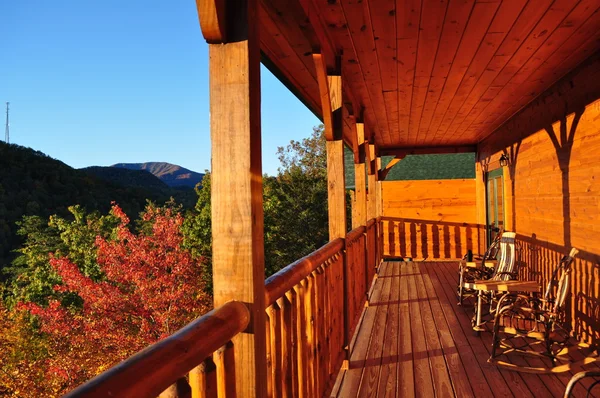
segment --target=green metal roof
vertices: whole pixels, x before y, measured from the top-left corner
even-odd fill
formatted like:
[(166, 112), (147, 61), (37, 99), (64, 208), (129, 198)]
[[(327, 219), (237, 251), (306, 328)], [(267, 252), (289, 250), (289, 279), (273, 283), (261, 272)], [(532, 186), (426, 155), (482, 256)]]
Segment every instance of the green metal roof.
[[(432, 180), (455, 179), (471, 179), (475, 178), (475, 153), (459, 153), (455, 154), (408, 155), (403, 159), (391, 168), (384, 181), (407, 180)], [(346, 189), (354, 189), (354, 158), (351, 148), (345, 147), (344, 159), (345, 163)], [(382, 167), (385, 167), (394, 157), (385, 155), (382, 159)]]

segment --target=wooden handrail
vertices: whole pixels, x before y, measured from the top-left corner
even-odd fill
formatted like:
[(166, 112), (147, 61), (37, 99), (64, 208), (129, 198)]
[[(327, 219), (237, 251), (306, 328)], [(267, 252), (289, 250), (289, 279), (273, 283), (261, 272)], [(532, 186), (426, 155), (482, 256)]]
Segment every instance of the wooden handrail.
[(246, 329), (250, 319), (250, 313), (245, 305), (236, 301), (231, 301), (195, 320), (169, 337), (150, 346), (77, 388), (65, 396), (66, 398), (97, 397), (155, 397), (217, 350), (226, 344), (236, 335)]
[(366, 232), (366, 227), (364, 226), (359, 226), (348, 233), (346, 237), (346, 243), (348, 244), (357, 240), (360, 236)]
[(377, 220), (375, 218), (371, 218), (373, 219), (368, 220), (366, 224), (366, 227), (367, 229), (371, 227), (375, 224)]
[(344, 239), (338, 238), (326, 244), (319, 249), (287, 266), (267, 279), (265, 283), (265, 304), (267, 308), (310, 274), (320, 265), (328, 259), (332, 257), (337, 253), (342, 251), (344, 247)]

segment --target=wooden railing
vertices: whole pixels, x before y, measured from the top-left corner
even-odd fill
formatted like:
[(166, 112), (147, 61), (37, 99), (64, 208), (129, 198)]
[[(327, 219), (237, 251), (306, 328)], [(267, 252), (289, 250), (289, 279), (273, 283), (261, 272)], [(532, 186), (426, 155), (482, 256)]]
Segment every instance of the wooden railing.
[[(345, 239), (339, 238), (281, 270), (265, 281), (267, 370), (268, 395), (272, 397), (293, 397), (324, 396), (330, 391), (340, 368), (347, 355), (351, 338), (358, 324), (381, 254), (379, 248), (379, 222), (372, 218), (367, 224), (351, 231)], [(204, 315), (169, 337), (143, 350), (69, 393), (69, 398), (119, 396), (160, 397), (235, 397), (234, 348), (230, 340), (248, 326), (250, 315), (245, 304), (232, 301)]]
[[(210, 392), (218, 392), (220, 396), (226, 396), (227, 389), (236, 386), (225, 381), (227, 373), (234, 368), (232, 350), (229, 340), (247, 327), (251, 315), (244, 304), (232, 301), (204, 315), (165, 339), (150, 346), (70, 392), (66, 397), (154, 397), (169, 389), (179, 389), (179, 397), (191, 394), (195, 397), (215, 395)], [(189, 371), (189, 384), (177, 381)], [(213, 361), (212, 354), (217, 351)]]
[(343, 321), (343, 288), (344, 240), (340, 238), (331, 242), (304, 258), (293, 263), (266, 280), (267, 336), (268, 394), (273, 397), (284, 396), (291, 397), (322, 396), (329, 386), (341, 364), (344, 354)]
[(428, 220), (383, 217), (380, 224), (382, 237), (381, 242), (382, 257), (396, 257), (433, 260), (440, 259), (460, 259), (470, 250), (476, 253), (482, 253), (485, 249), (486, 234), (484, 225), (464, 223)]

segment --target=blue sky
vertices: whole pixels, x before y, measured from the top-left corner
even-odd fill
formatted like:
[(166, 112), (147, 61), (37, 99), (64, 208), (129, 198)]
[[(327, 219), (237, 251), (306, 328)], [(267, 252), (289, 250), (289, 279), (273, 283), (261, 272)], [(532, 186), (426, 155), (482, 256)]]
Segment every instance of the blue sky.
[[(208, 50), (200, 31), (194, 0), (169, 1), (147, 0), (115, 0), (93, 1), (71, 0), (0, 0), (0, 102), (11, 101), (11, 142), (39, 150), (76, 168), (94, 165), (104, 166), (120, 162), (166, 161), (200, 172), (210, 168), (210, 148), (208, 88)], [(273, 175), (279, 165), (275, 152), (277, 147), (308, 136), (320, 121), (263, 67), (262, 72), (262, 88), (263, 172)]]

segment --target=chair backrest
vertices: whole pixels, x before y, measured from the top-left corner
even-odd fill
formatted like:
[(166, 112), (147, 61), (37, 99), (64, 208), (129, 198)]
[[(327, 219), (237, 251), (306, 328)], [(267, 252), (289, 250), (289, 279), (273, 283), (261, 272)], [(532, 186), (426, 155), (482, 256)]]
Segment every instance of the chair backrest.
[(494, 239), (484, 254), (482, 258), (482, 265), (483, 263), (484, 265), (487, 260), (496, 259), (498, 255), (498, 253), (500, 249), (500, 243), (502, 235), (502, 232), (501, 232), (497, 234), (496, 235)]
[(491, 279), (494, 280), (511, 280), (511, 274), (516, 271), (516, 259), (515, 244), (516, 232), (504, 232), (500, 240), (500, 257), (496, 268), (494, 274)]
[[(556, 312), (564, 307), (565, 302), (569, 292), (570, 284), (570, 280), (571, 266), (578, 251), (576, 248), (572, 248), (569, 254), (562, 257), (553, 272), (551, 280), (548, 283), (544, 296), (548, 303), (553, 303), (552, 311)], [(557, 286), (556, 293), (555, 296), (553, 287)]]

